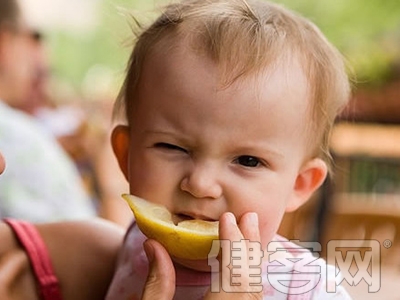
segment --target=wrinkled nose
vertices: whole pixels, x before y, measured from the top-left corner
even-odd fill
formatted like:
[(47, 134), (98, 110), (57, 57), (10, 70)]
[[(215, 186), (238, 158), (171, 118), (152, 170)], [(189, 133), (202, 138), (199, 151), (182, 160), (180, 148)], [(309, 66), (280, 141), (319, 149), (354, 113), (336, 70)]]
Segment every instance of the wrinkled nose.
[(203, 199), (207, 198), (210, 199), (219, 199), (222, 195), (222, 187), (220, 183), (220, 179), (217, 172), (216, 168), (209, 165), (208, 166), (203, 164), (204, 165), (194, 165), (191, 169), (182, 180), (180, 186), (182, 190), (189, 193), (196, 198)]

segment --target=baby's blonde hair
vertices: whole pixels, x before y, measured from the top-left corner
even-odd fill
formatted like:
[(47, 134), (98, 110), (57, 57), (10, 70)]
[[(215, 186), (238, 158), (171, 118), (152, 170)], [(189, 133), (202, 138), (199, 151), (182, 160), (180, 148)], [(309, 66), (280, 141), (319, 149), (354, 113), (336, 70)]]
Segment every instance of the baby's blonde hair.
[(341, 54), (327, 40), (317, 27), (310, 21), (278, 5), (266, 1), (248, 0), (189, 0), (168, 5), (157, 20), (139, 34), (132, 54), (129, 61), (127, 74), (115, 106), (115, 111), (124, 112), (128, 123), (133, 109), (136, 89), (144, 62), (156, 45), (163, 51), (172, 51), (176, 40), (183, 41), (195, 51), (207, 55), (219, 66), (224, 84), (228, 85), (240, 78), (277, 66), (277, 63), (290, 63), (294, 58), (299, 61), (308, 80), (311, 99), (310, 137), (313, 145), (312, 155), (321, 157), (329, 164), (330, 160), (329, 149), (329, 136), (336, 116), (348, 101), (350, 91), (349, 82)]

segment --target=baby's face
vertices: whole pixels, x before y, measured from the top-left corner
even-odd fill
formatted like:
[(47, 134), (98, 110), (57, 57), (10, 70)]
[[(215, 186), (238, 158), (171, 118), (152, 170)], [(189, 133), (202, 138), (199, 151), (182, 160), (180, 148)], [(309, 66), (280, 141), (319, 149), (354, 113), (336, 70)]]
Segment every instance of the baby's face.
[(230, 211), (239, 219), (245, 212), (254, 212), (258, 214), (263, 247), (270, 241), (277, 230), (285, 210), (294, 208), (313, 191), (304, 190), (308, 179), (299, 175), (304, 169), (307, 148), (306, 128), (305, 123), (309, 121), (307, 104), (308, 104), (307, 84), (299, 66), (294, 66), (289, 70), (277, 68), (276, 72), (250, 79), (240, 80), (222, 90), (219, 84), (217, 67), (208, 59), (189, 52), (179, 51), (167, 55), (157, 51), (144, 65), (142, 77), (138, 87), (136, 105), (131, 119), (131, 126), (128, 167), (125, 173), (130, 183), (130, 193), (154, 202), (165, 205), (173, 214), (176, 219), (191, 219), (218, 220), (223, 212)]

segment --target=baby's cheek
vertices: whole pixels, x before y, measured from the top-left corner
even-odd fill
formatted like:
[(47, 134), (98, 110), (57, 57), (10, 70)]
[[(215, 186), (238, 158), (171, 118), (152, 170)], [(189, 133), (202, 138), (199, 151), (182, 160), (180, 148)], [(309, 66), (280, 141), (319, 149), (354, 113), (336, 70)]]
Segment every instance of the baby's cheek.
[(276, 234), (280, 224), (280, 218), (275, 217), (271, 217), (269, 220), (263, 221), (261, 219), (259, 225), (262, 249), (267, 249), (268, 245), (274, 238)]

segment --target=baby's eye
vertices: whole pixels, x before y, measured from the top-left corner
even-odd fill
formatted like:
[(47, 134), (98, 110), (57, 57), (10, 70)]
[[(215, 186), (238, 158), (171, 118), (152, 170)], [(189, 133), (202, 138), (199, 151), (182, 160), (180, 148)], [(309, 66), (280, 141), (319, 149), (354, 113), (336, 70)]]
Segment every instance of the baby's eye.
[(155, 144), (154, 147), (159, 148), (163, 148), (169, 150), (174, 150), (181, 151), (187, 153), (187, 152), (188, 151), (183, 148), (173, 144), (161, 142)]
[(244, 155), (245, 156), (241, 156), (236, 159), (235, 162), (243, 166), (248, 167), (257, 167), (262, 163), (257, 157)]

